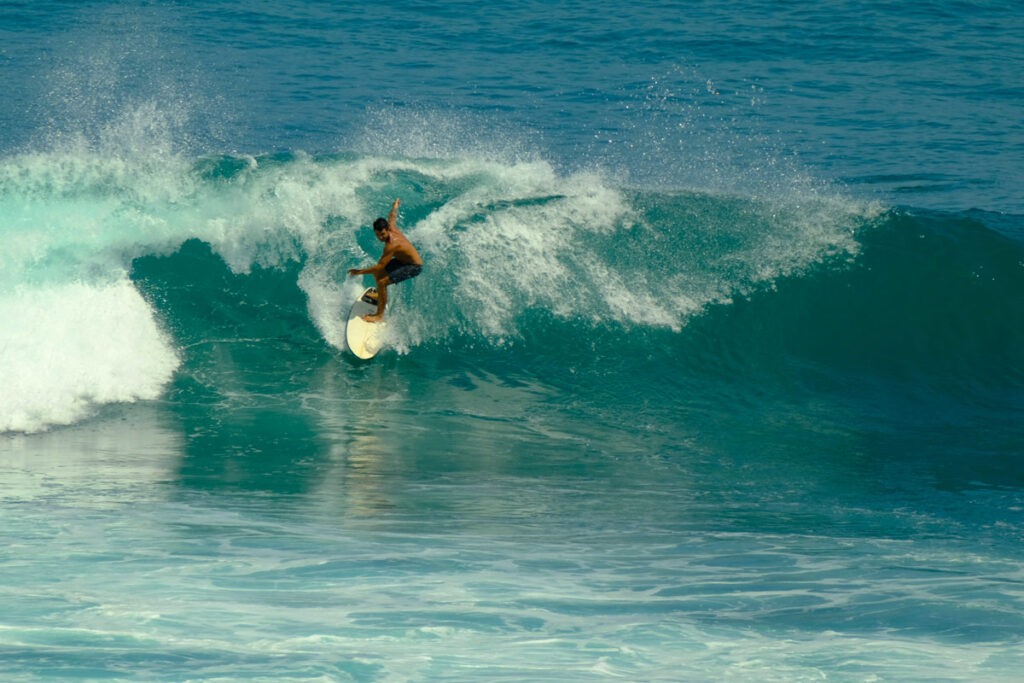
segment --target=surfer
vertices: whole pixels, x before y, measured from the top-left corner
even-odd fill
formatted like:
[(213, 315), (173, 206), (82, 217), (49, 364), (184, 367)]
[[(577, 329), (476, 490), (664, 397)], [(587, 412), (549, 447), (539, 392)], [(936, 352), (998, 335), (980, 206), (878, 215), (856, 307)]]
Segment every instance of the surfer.
[(380, 260), (373, 267), (365, 269), (352, 269), (348, 271), (350, 276), (370, 274), (374, 277), (378, 294), (377, 301), (377, 309), (375, 313), (361, 316), (368, 322), (375, 322), (381, 320), (387, 301), (387, 286), (419, 275), (422, 269), (422, 259), (413, 245), (397, 227), (397, 216), (400, 199), (395, 199), (387, 219), (377, 218), (373, 225), (375, 236), (385, 245)]

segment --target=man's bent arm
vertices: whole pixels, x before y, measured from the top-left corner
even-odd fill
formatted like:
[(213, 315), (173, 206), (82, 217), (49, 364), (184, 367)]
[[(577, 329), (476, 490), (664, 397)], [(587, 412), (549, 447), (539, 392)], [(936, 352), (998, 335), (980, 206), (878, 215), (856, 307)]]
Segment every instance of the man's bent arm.
[(350, 276), (370, 274), (376, 277), (382, 277), (386, 271), (385, 266), (393, 257), (395, 249), (392, 245), (386, 246), (378, 263), (371, 267), (366, 269), (352, 269), (348, 271)]

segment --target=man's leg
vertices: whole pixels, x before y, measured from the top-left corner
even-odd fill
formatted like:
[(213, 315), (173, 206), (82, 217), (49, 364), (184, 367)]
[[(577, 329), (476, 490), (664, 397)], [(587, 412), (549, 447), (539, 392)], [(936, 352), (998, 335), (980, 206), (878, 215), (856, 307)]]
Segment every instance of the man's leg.
[(364, 320), (371, 322), (375, 322), (381, 319), (387, 303), (387, 287), (390, 282), (390, 278), (386, 275), (381, 278), (375, 278), (375, 283), (377, 290), (377, 310), (374, 314), (362, 316)]

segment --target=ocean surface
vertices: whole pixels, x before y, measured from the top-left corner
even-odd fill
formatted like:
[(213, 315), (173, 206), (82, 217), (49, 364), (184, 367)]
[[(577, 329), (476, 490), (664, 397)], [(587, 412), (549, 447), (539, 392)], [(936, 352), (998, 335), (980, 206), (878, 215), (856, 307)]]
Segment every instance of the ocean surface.
[[(132, 2), (0, 2), (0, 673), (2, 681), (1019, 681), (1024, 659), (1024, 4), (999, 0), (651, 2)], [(401, 197), (400, 225), (425, 259), (423, 275), (394, 287), (385, 347), (373, 361), (356, 361), (344, 346), (344, 316), (366, 281), (345, 274), (380, 257), (370, 224)]]

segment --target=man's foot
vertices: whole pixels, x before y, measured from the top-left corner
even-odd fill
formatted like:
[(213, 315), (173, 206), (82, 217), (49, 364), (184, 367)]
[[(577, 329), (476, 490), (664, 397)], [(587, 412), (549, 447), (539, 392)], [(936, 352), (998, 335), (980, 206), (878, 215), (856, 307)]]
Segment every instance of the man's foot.
[(383, 318), (382, 314), (367, 314), (362, 316), (363, 320), (367, 322), (378, 322)]

